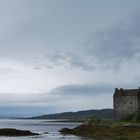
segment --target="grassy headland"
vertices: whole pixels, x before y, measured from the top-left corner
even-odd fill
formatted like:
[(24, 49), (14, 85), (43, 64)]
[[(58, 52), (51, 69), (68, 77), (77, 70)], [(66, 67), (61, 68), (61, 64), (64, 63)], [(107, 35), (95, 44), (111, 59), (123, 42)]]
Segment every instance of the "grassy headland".
[(92, 119), (81, 125), (73, 129), (64, 128), (59, 131), (63, 134), (72, 134), (80, 136), (82, 136), (105, 139), (105, 138), (109, 139), (126, 140), (139, 140), (140, 138), (140, 121), (139, 119), (140, 113), (137, 112), (127, 118), (123, 119), (119, 121), (107, 121), (99, 119)]

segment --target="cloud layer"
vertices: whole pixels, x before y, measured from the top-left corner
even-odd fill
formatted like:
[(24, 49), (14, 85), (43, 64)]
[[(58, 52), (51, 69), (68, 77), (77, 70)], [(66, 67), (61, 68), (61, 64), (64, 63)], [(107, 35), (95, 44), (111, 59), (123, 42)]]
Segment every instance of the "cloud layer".
[(92, 1), (76, 0), (78, 1), (52, 0), (29, 0), (1, 0), (0, 3), (0, 83), (0, 107), (11, 106), (15, 107), (19, 106), (34, 107), (39, 106), (41, 109), (44, 105), (51, 113), (51, 110), (62, 111), (112, 107), (112, 95), (115, 87), (138, 88), (140, 80), (139, 81), (140, 74), (139, 72), (140, 66), (139, 62), (140, 58), (140, 31), (139, 27), (140, 21), (139, 9), (140, 1), (123, 0), (111, 1), (113, 0)]
[(124, 21), (107, 30), (102, 31), (92, 35), (88, 41), (87, 42), (88, 47), (86, 48), (87, 52), (87, 54), (95, 56), (98, 62), (99, 63), (104, 65), (104, 64), (108, 65), (108, 67), (112, 66), (112, 68), (128, 62), (129, 60), (129, 64), (132, 61), (137, 59), (138, 56), (139, 58), (140, 52), (140, 46), (139, 48), (140, 42), (140, 34), (139, 25), (140, 21), (139, 19), (140, 15), (139, 14), (133, 17), (130, 17), (130, 19), (126, 21)]
[(129, 17), (127, 20), (119, 22), (112, 26), (107, 29), (97, 31), (92, 34), (88, 36), (85, 42), (83, 42), (84, 46), (80, 46), (77, 48), (75, 48), (76, 52), (74, 50), (68, 51), (64, 49), (62, 51), (61, 49), (55, 52), (55, 51), (50, 55), (46, 55), (46, 56), (51, 63), (52, 66), (63, 66), (66, 68), (78, 68), (87, 71), (94, 71), (97, 67), (97, 69), (101, 68), (106, 69), (120, 69), (121, 66), (127, 64), (129, 59), (129, 63), (135, 63), (133, 62), (139, 60), (140, 52), (140, 46), (139, 48), (140, 42), (140, 32), (139, 27), (140, 21), (139, 19), (140, 15), (138, 14)]

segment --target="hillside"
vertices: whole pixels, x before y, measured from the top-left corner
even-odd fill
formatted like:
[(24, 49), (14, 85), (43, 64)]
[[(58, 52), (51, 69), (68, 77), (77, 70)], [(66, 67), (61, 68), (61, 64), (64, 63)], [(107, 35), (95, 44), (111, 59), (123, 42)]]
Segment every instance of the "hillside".
[(100, 110), (89, 110), (74, 112), (67, 112), (55, 114), (50, 114), (46, 115), (36, 116), (29, 119), (86, 119), (94, 117), (97, 118), (108, 119), (112, 119), (113, 117), (113, 110), (111, 109), (104, 109)]

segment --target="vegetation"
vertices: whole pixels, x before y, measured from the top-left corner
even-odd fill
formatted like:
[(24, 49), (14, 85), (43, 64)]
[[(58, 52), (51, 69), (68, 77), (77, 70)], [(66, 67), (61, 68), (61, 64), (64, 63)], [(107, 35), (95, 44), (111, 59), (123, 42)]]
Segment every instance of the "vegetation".
[(140, 138), (140, 122), (139, 124), (140, 118), (140, 113), (137, 112), (132, 115), (128, 117), (121, 120), (122, 121), (105, 120), (98, 118), (93, 118), (89, 120), (85, 123), (73, 129), (70, 129), (64, 128), (59, 131), (63, 134), (72, 134), (80, 136), (93, 137), (94, 139), (98, 138), (96, 139), (104, 138), (102, 139), (124, 140), (139, 140)]
[(135, 112), (134, 114), (130, 115), (127, 117), (120, 120), (122, 122), (127, 122), (136, 123), (140, 123), (140, 112)]
[(62, 119), (77, 120), (85, 120), (89, 119), (93, 117), (104, 119), (112, 119), (113, 117), (113, 110), (111, 109), (103, 109), (101, 110), (88, 110), (84, 111), (72, 112), (67, 112), (55, 114), (43, 115), (30, 118), (31, 119)]

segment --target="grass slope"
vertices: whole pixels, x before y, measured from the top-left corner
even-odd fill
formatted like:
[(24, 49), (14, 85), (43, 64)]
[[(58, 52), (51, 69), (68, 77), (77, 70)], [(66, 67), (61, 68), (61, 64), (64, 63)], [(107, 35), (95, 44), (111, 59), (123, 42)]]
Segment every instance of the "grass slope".
[(112, 119), (113, 117), (113, 110), (111, 109), (104, 109), (100, 110), (89, 110), (74, 112), (67, 112), (55, 114), (43, 115), (30, 118), (32, 119), (88, 119), (93, 117), (97, 118), (108, 119)]
[(110, 140), (140, 140), (140, 124), (138, 123), (133, 124), (131, 123), (125, 122), (107, 121), (102, 120), (98, 119), (93, 119), (89, 121), (88, 122), (81, 125), (72, 129), (64, 128), (59, 131), (60, 132), (63, 134), (72, 134), (74, 135), (88, 137), (99, 140), (99, 139)]

